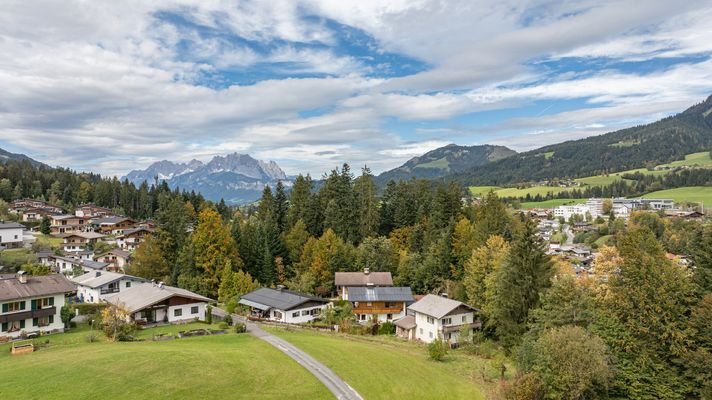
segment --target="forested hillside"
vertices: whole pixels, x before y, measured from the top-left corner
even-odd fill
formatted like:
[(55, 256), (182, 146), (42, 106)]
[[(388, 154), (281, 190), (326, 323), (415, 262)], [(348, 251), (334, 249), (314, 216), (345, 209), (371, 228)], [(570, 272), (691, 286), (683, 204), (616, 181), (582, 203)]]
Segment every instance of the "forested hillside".
[(712, 95), (706, 100), (677, 115), (649, 124), (621, 130), (603, 135), (548, 146), (516, 155), (485, 165), (473, 168), (465, 172), (450, 175), (445, 179), (453, 179), (466, 186), (475, 185), (502, 185), (553, 179), (558, 178), (576, 178), (621, 171), (666, 163), (682, 159), (688, 154), (712, 149)]

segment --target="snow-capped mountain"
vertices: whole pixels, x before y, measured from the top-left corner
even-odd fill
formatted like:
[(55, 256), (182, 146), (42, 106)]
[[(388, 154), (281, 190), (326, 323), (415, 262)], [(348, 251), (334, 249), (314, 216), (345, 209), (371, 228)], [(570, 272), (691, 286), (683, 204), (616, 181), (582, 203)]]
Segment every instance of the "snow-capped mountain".
[(205, 164), (197, 160), (192, 160), (187, 163), (177, 163), (165, 160), (154, 163), (144, 170), (133, 170), (126, 177), (130, 181), (138, 185), (145, 181), (152, 183), (156, 178), (160, 181), (166, 181), (171, 188), (179, 187), (180, 189), (199, 192), (208, 199), (217, 201), (223, 198), (229, 204), (243, 204), (252, 202), (260, 198), (265, 185), (274, 187), (278, 181), (282, 181), (285, 186), (290, 187), (291, 183), (284, 172), (274, 161), (265, 162), (257, 160), (246, 154), (233, 153), (225, 156), (216, 156), (209, 162)]

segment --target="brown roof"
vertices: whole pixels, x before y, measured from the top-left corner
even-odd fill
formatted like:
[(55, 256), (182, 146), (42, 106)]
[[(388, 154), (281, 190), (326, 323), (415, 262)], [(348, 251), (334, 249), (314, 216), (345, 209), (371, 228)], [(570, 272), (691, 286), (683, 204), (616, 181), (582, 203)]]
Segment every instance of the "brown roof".
[(27, 283), (21, 283), (15, 276), (5, 279), (0, 279), (0, 301), (19, 299), (64, 293), (72, 292), (76, 290), (75, 285), (61, 274), (54, 274), (42, 276), (27, 276)]
[(372, 272), (368, 273), (360, 272), (335, 272), (335, 286), (365, 286), (370, 283), (376, 286), (393, 286), (392, 276), (390, 272)]
[(404, 317), (399, 319), (394, 322), (395, 325), (399, 327), (407, 330), (415, 328), (417, 325), (415, 321), (415, 317), (411, 316), (406, 316)]

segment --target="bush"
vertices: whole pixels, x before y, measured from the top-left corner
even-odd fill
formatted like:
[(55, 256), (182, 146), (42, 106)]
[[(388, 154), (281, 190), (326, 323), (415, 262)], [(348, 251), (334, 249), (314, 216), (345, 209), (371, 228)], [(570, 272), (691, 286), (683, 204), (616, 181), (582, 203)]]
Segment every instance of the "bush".
[(229, 326), (231, 326), (233, 324), (233, 320), (231, 315), (229, 314), (227, 315), (226, 315), (223, 321), (223, 322)]
[(234, 313), (235, 309), (237, 308), (238, 304), (237, 300), (234, 297), (227, 302), (225, 307), (228, 314), (230, 314)]
[(544, 385), (540, 377), (537, 373), (528, 373), (518, 377), (510, 384), (506, 388), (504, 392), (504, 398), (508, 400), (539, 400), (543, 399), (545, 394)]
[(234, 327), (234, 329), (235, 333), (239, 334), (240, 333), (244, 333), (247, 331), (246, 324), (237, 322)]
[(445, 357), (449, 349), (448, 343), (439, 338), (432, 342), (428, 345), (428, 349), (429, 357), (433, 360), (438, 361), (442, 361)]
[(393, 322), (389, 321), (388, 321), (381, 324), (378, 329), (378, 334), (381, 335), (394, 335), (396, 331), (396, 327)]
[(208, 324), (212, 324), (212, 306), (208, 305), (206, 308), (206, 323)]
[(220, 324), (219, 322), (218, 328), (222, 330), (226, 330), (229, 329), (229, 325), (225, 322), (221, 322)]
[(97, 333), (92, 331), (92, 332), (89, 333), (86, 338), (87, 342), (92, 343), (93, 343), (98, 341), (98, 337)]

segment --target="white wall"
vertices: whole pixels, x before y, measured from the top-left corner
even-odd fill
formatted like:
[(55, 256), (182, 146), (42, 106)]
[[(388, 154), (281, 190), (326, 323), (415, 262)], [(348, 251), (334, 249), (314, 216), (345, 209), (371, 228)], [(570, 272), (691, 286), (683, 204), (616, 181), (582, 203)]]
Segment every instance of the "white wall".
[[(321, 311), (326, 308), (326, 304), (321, 306), (314, 306), (286, 311), (279, 310), (283, 315), (281, 322), (296, 324), (308, 322), (316, 318), (320, 315)], [(293, 316), (295, 313), (299, 313), (298, 317)], [(270, 316), (274, 315), (271, 309)], [(313, 310), (315, 310), (313, 315), (311, 314)], [(305, 311), (308, 315), (303, 315)]]
[[(97, 288), (91, 288), (77, 283), (77, 297), (82, 298), (83, 295), (83, 301), (87, 303), (101, 303), (103, 299), (115, 295), (128, 288), (140, 283), (139, 281), (130, 279), (129, 278), (123, 279), (118, 281), (119, 285), (119, 292), (112, 293), (108, 293), (103, 295), (101, 293), (101, 288), (108, 288), (109, 284), (107, 284)], [(131, 286), (126, 286), (130, 283)]]
[(22, 228), (11, 228), (7, 229), (0, 229), (0, 245), (7, 245), (11, 244), (22, 243), (23, 237)]
[[(65, 299), (64, 294), (57, 294), (53, 296), (44, 296), (28, 298), (19, 301), (24, 301), (26, 302), (24, 311), (22, 312), (31, 310), (31, 302), (33, 299), (49, 297), (54, 297), (54, 306), (56, 311), (53, 317), (53, 321), (50, 325), (41, 327), (37, 326), (33, 326), (33, 319), (31, 318), (25, 320), (25, 326), (24, 328), (14, 332), (10, 332), (0, 331), (0, 336), (7, 336), (18, 339), (23, 331), (27, 333), (40, 332), (49, 332), (55, 330), (62, 332), (64, 331), (64, 325), (61, 319), (61, 309), (65, 303)], [(4, 301), (1, 303), (8, 303), (14, 301)]]
[[(434, 319), (433, 323), (428, 323), (428, 316), (424, 314), (416, 312), (415, 314), (416, 326), (416, 338), (424, 342), (429, 343), (440, 337), (444, 339), (442, 329), (445, 326), (460, 326), (466, 323), (473, 323), (474, 321), (474, 313), (472, 312), (449, 315), (444, 317), (443, 319), (451, 318), (451, 324), (443, 324), (443, 320)], [(452, 332), (450, 342), (456, 342), (459, 335), (459, 329), (458, 331)], [(461, 319), (466, 316), (466, 322)]]
[[(180, 305), (168, 307), (168, 321), (172, 323), (175, 322), (190, 320), (197, 318), (202, 321), (206, 320), (205, 319), (205, 312), (207, 303), (203, 302), (198, 302), (194, 303)], [(191, 310), (192, 307), (198, 307), (197, 313), (192, 313)], [(181, 316), (175, 316), (175, 310), (181, 310)], [(158, 315), (157, 316), (157, 320), (159, 320)]]

